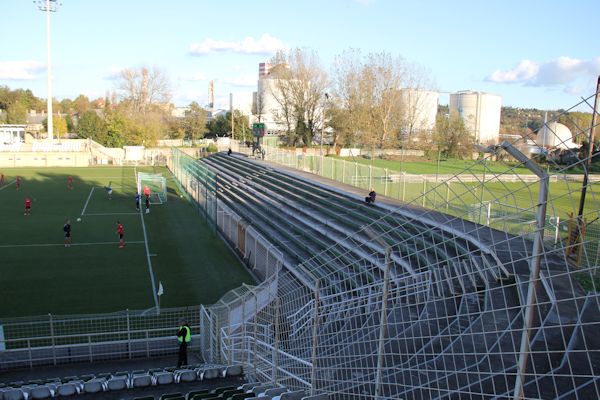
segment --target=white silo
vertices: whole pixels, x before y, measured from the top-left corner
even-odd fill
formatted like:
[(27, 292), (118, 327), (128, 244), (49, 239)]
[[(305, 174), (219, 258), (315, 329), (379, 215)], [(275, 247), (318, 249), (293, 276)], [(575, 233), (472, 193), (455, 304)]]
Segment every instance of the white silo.
[(451, 114), (458, 114), (464, 121), (466, 126), (473, 134), (477, 143), (487, 144), (490, 143), (496, 144), (498, 141), (500, 126), (501, 104), (501, 96), (481, 92), (467, 91), (461, 91), (449, 95), (449, 110)]
[(541, 147), (548, 148), (554, 148), (567, 149), (579, 147), (572, 140), (572, 133), (568, 127), (555, 121), (549, 122), (539, 129), (536, 139), (536, 144)]
[(439, 92), (420, 89), (401, 89), (401, 99), (403, 119), (403, 128), (410, 136), (413, 132), (424, 131), (429, 131), (433, 130), (436, 120), (439, 98)]

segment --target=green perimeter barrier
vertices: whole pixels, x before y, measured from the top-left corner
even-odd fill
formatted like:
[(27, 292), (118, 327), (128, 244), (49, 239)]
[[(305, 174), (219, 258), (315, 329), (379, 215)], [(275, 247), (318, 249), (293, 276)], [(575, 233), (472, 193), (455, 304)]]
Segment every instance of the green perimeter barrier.
[(176, 179), (177, 184), (180, 191), (187, 199), (197, 207), (199, 213), (203, 214), (213, 233), (217, 232), (217, 175), (198, 160), (173, 147), (172, 150), (172, 172)]

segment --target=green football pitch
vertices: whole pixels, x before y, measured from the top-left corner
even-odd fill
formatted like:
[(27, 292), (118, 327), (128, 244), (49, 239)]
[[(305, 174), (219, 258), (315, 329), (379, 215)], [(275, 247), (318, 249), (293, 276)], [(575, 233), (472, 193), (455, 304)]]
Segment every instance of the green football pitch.
[[(125, 310), (145, 310), (156, 306), (158, 283), (162, 283), (165, 292), (159, 299), (161, 307), (175, 307), (214, 303), (226, 292), (245, 283), (253, 283), (252, 278), (225, 244), (211, 232), (195, 206), (180, 198), (174, 179), (166, 168), (150, 167), (91, 167), (87, 168), (36, 168), (4, 169), (5, 183), (0, 190), (0, 318), (49, 314), (57, 315), (111, 312)], [(138, 171), (160, 173), (168, 180), (168, 201), (164, 204), (152, 204), (150, 214), (139, 213), (135, 208), (136, 176)], [(72, 223), (72, 245), (65, 248), (63, 226), (68, 218)], [(117, 220), (124, 225), (126, 248), (118, 248)], [(31, 216), (24, 215), (26, 197), (32, 199)], [(69, 190), (67, 183), (68, 176), (73, 176), (73, 189)], [(109, 184), (114, 189), (110, 199), (105, 188)], [(21, 185), (17, 190), (15, 178), (21, 176)]]

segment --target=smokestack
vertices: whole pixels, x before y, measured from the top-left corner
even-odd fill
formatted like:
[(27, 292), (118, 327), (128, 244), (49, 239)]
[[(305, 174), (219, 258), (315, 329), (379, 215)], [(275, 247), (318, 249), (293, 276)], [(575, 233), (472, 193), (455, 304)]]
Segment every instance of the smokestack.
[(209, 103), (208, 105), (210, 109), (213, 109), (214, 107), (214, 82), (212, 79), (209, 83), (209, 89), (208, 93)]

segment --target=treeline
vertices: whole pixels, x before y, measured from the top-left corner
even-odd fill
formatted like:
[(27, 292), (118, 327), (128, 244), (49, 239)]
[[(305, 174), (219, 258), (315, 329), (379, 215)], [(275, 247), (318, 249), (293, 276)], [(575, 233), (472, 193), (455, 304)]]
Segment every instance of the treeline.
[[(121, 147), (125, 145), (140, 145), (153, 146), (161, 139), (185, 139), (194, 140), (210, 136), (231, 136), (231, 114), (219, 115), (208, 122), (207, 111), (195, 102), (190, 103), (182, 118), (172, 116), (173, 106), (171, 102), (171, 86), (166, 75), (161, 69), (142, 68), (123, 70), (117, 84), (117, 89), (110, 97), (91, 100), (82, 94), (73, 100), (53, 101), (53, 126), (56, 137), (60, 137), (67, 133), (75, 133), (81, 138), (90, 138), (106, 146), (113, 147)], [(32, 110), (41, 113), (47, 109), (46, 101), (35, 97), (31, 91), (19, 89), (11, 90), (5, 86), (0, 86), (0, 123), (17, 124), (27, 124), (27, 113)], [(234, 110), (234, 133), (236, 138), (248, 138), (250, 134), (249, 121), (240, 111)], [(47, 131), (47, 118), (43, 123)]]

